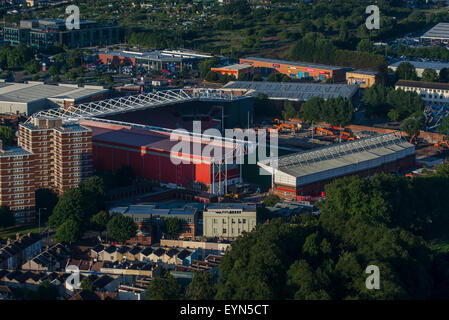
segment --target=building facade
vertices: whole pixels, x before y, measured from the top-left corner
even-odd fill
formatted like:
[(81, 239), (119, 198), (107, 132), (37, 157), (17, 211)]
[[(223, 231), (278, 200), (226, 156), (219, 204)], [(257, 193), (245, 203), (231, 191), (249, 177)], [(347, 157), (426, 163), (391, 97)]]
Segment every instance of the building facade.
[(18, 136), (18, 147), (4, 148), (0, 145), (0, 205), (7, 205), (14, 214), (17, 224), (31, 224), (35, 219), (35, 190), (42, 188), (51, 189), (60, 194), (70, 188), (78, 186), (81, 181), (89, 177), (92, 173), (92, 131), (76, 124), (71, 125), (63, 124), (61, 119), (53, 118), (54, 119), (36, 117), (30, 122), (19, 124)]
[(261, 73), (263, 75), (268, 75), (275, 71), (293, 78), (300, 79), (310, 79), (323, 81), (331, 78), (338, 82), (345, 81), (345, 71), (343, 67), (323, 65), (305, 62), (296, 62), (256, 57), (240, 58), (240, 64), (252, 65), (256, 71)]
[(405, 91), (410, 91), (415, 92), (421, 96), (422, 100), (427, 103), (436, 104), (449, 104), (449, 84), (441, 83), (428, 82), (405, 80), (400, 80), (395, 84), (395, 89), (401, 89)]
[(347, 84), (356, 84), (360, 86), (362, 88), (368, 88), (379, 82), (379, 76), (377, 72), (368, 70), (356, 70), (348, 72), (347, 71), (346, 76)]
[(34, 118), (34, 123), (19, 124), (19, 136), (18, 145), (27, 151), (35, 154), (35, 187), (52, 189), (61, 195), (66, 190), (78, 186), (80, 182), (88, 177), (92, 174), (92, 134), (91, 130), (76, 124), (70, 125), (63, 124), (61, 119), (55, 119), (39, 118)]
[(239, 237), (244, 231), (249, 232), (254, 229), (257, 223), (257, 206), (255, 205), (228, 203), (222, 203), (220, 204), (210, 204), (203, 212), (203, 235), (207, 237), (229, 238), (233, 239)]
[(102, 45), (108, 45), (115, 44), (120, 42), (120, 30), (118, 26), (109, 24), (102, 24), (91, 21), (80, 21), (80, 29), (67, 29), (65, 20), (59, 19), (41, 19), (37, 20), (21, 20), (19, 26), (6, 26), (3, 28), (4, 38), (4, 42), (13, 45), (17, 45), (21, 44), (39, 48), (49, 48), (53, 46), (57, 43), (62, 46), (64, 45), (70, 48), (84, 47)]

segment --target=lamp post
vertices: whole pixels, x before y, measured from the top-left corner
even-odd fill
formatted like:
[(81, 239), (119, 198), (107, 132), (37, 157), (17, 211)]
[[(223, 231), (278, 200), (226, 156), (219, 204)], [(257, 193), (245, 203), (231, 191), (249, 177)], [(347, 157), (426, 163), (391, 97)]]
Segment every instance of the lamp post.
[(39, 225), (38, 229), (38, 233), (40, 234), (41, 228), (41, 211), (42, 209), (47, 210), (47, 208), (39, 208), (38, 212), (39, 220), (38, 226)]

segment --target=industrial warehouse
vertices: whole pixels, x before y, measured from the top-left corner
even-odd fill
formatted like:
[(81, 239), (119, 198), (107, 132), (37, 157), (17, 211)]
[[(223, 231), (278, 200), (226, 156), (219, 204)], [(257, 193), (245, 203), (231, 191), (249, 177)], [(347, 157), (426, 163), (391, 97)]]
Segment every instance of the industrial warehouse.
[(297, 79), (310, 79), (319, 80), (334, 79), (335, 82), (340, 82), (345, 81), (345, 68), (336, 66), (332, 66), (303, 62), (293, 62), (289, 61), (256, 57), (247, 57), (249, 58), (240, 59), (240, 64), (245, 64), (253, 66), (256, 69), (263, 75), (267, 75), (273, 72), (278, 72)]
[(279, 158), (277, 170), (271, 167), (267, 161), (257, 162), (260, 167), (272, 174), (272, 191), (283, 198), (296, 200), (304, 196), (315, 196), (321, 194), (325, 185), (337, 178), (353, 175), (369, 176), (379, 172), (393, 172), (402, 171), (415, 166), (415, 147), (400, 136), (390, 133), (366, 138), (302, 153), (297, 153)]
[(49, 85), (42, 82), (30, 82), (26, 83), (0, 83), (0, 113), (15, 113), (25, 115), (31, 115), (39, 111), (51, 108), (72, 106), (78, 104), (104, 99), (108, 97), (110, 90), (99, 86), (88, 86), (80, 87), (77, 85), (66, 84), (54, 85)]
[(349, 99), (356, 97), (360, 86), (353, 84), (328, 84), (306, 83), (259, 82), (243, 81), (231, 81), (224, 86), (223, 90), (239, 95), (252, 94), (265, 94), (270, 100), (285, 100), (297, 102), (304, 102), (313, 97), (319, 97), (324, 99), (341, 97)]

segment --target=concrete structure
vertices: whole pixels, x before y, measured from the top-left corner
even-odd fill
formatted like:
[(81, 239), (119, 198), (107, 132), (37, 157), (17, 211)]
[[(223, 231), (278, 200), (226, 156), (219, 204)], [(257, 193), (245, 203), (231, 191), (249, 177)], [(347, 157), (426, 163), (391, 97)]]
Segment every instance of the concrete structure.
[(415, 148), (402, 137), (393, 133), (374, 136), (302, 153), (298, 153), (281, 157), (278, 161), (278, 168), (272, 168), (268, 162), (258, 162), (259, 166), (272, 174), (272, 188), (273, 192), (283, 198), (296, 200), (298, 196), (322, 194), (324, 186), (335, 179), (352, 175), (369, 176), (379, 172), (395, 172), (405, 170), (415, 166)]
[(257, 57), (248, 57), (240, 59), (240, 63), (243, 64), (251, 65), (259, 72), (263, 75), (268, 75), (273, 72), (278, 72), (287, 75), (292, 78), (303, 79), (325, 80), (331, 78), (338, 82), (346, 80), (344, 75), (345, 71), (343, 67), (324, 65), (306, 62), (296, 62), (281, 60)]
[(234, 81), (230, 81), (221, 89), (223, 90), (238, 95), (250, 95), (266, 94), (270, 100), (277, 100), (297, 102), (303, 102), (313, 97), (320, 97), (326, 99), (340, 97), (351, 99), (355, 97), (359, 89), (359, 85), (349, 84), (328, 84), (306, 83), (291, 83), (269, 82)]
[(91, 86), (79, 87), (76, 85), (48, 85), (41, 82), (30, 82), (26, 83), (0, 83), (0, 113), (19, 113), (25, 115), (29, 115), (42, 110), (58, 107), (69, 107), (77, 104), (90, 102), (105, 98), (109, 95), (109, 90), (98, 86)]
[(387, 67), (395, 71), (401, 63), (409, 63), (413, 65), (415, 67), (416, 71), (418, 77), (422, 77), (422, 75), (425, 69), (430, 69), (435, 70), (437, 74), (439, 74), (441, 69), (445, 68), (449, 68), (449, 63), (440, 62), (436, 62), (428, 61), (430, 62), (413, 61), (407, 60), (409, 61), (399, 61), (391, 64)]
[(436, 25), (426, 32), (420, 37), (422, 41), (426, 42), (430, 42), (434, 44), (443, 43), (449, 43), (449, 23), (447, 23), (441, 22)]
[(116, 25), (93, 22), (94, 21), (80, 21), (80, 28), (71, 30), (67, 29), (65, 19), (40, 19), (38, 20), (21, 20), (19, 26), (7, 26), (3, 27), (4, 41), (12, 45), (17, 45), (21, 44), (43, 49), (47, 49), (53, 47), (55, 43), (59, 43), (62, 47), (64, 45), (70, 48), (74, 48), (103, 45), (110, 45), (120, 42), (120, 28)]
[(103, 63), (103, 64), (116, 66), (123, 64), (148, 70), (160, 70), (158, 71), (166, 70), (171, 72), (181, 71), (184, 67), (190, 70), (197, 67), (198, 62), (212, 56), (186, 51), (171, 51), (167, 50), (159, 51), (148, 51), (144, 52), (130, 51), (120, 51), (117, 50), (113, 51), (101, 51), (98, 56)]
[(244, 231), (249, 232), (257, 225), (257, 206), (255, 205), (232, 203), (221, 203), (219, 204), (210, 204), (203, 212), (203, 236), (210, 237), (229, 238), (234, 239), (241, 235)]
[(427, 103), (436, 104), (442, 104), (447, 105), (449, 102), (449, 84), (444, 83), (430, 82), (415, 81), (407, 80), (400, 80), (395, 84), (395, 89), (401, 89), (405, 91), (411, 91), (415, 92), (420, 95), (423, 100)]
[(378, 72), (373, 71), (369, 70), (355, 70), (353, 71), (348, 71), (346, 74), (346, 78), (347, 84), (354, 84), (358, 85), (362, 88), (367, 88), (372, 86), (377, 83), (378, 83), (379, 79), (379, 75)]
[(173, 208), (164, 208), (164, 206), (159, 204), (137, 204), (124, 207), (118, 207), (110, 208), (109, 211), (112, 215), (119, 213), (132, 218), (134, 222), (141, 225), (144, 224), (149, 224), (157, 227), (161, 229), (166, 218), (175, 218), (180, 219), (183, 223), (181, 229), (180, 236), (185, 239), (194, 239), (198, 232), (198, 225), (199, 213), (197, 209), (193, 207)]
[(211, 71), (224, 75), (226, 74), (229, 75), (233, 76), (236, 80), (238, 79), (240, 75), (247, 74), (253, 74), (254, 72), (254, 67), (247, 64), (235, 64), (233, 65), (211, 68)]

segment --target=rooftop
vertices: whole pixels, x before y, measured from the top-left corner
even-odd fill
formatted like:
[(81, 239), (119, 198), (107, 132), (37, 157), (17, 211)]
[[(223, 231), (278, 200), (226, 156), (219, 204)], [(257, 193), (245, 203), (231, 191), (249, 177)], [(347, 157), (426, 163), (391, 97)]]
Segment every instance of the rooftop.
[(211, 210), (241, 210), (244, 212), (255, 212), (257, 208), (258, 207), (254, 204), (238, 203), (216, 203), (212, 204), (209, 204), (206, 206), (208, 211)]
[(398, 61), (389, 65), (389, 67), (397, 67), (402, 63), (406, 62), (411, 64), (417, 69), (425, 69), (427, 68), (436, 70), (440, 70), (444, 68), (449, 68), (449, 63), (441, 62), (436, 62), (430, 61), (426, 62), (418, 61), (404, 60), (402, 61)]
[(415, 87), (421, 88), (434, 89), (449, 90), (449, 84), (445, 83), (429, 82), (418, 81), (406, 80), (399, 80), (396, 84), (396, 86), (400, 86)]
[(107, 89), (90, 87), (82, 88), (70, 86), (58, 85), (50, 85), (37, 82), (30, 82), (28, 83), (3, 83), (0, 87), (0, 102), (5, 102), (28, 103), (45, 99), (59, 99), (74, 100), (109, 91)]
[(445, 23), (441, 22), (436, 25), (428, 31), (421, 36), (421, 38), (436, 39), (449, 39), (449, 23)]
[(313, 97), (320, 97), (325, 99), (330, 98), (342, 97), (347, 98), (352, 98), (359, 88), (358, 85), (338, 84), (299, 83), (260, 82), (240, 81), (231, 81), (224, 86), (223, 89), (232, 90), (247, 90), (249, 93), (252, 89), (257, 94), (266, 94), (270, 98), (283, 100), (285, 99), (299, 101), (306, 101)]
[(250, 67), (252, 67), (247, 64), (236, 64), (232, 65), (224, 66), (212, 68), (212, 70), (224, 70), (235, 71), (247, 69)]
[(267, 58), (259, 57), (246, 57), (248, 58), (244, 58), (240, 59), (241, 62), (248, 61), (255, 61), (271, 63), (278, 64), (285, 64), (295, 66), (305, 67), (312, 68), (330, 70), (338, 70), (343, 69), (343, 67), (318, 64), (306, 62), (298, 62)]
[[(368, 161), (377, 159), (381, 157), (393, 157), (396, 153), (407, 150), (414, 151), (414, 146), (401, 137), (393, 133), (388, 134), (384, 134), (335, 145), (328, 147), (319, 148), (312, 151), (283, 156), (278, 158), (278, 171), (293, 177), (298, 178), (304, 177), (342, 167), (346, 167)], [(269, 168), (267, 161), (258, 163), (265, 168)]]

